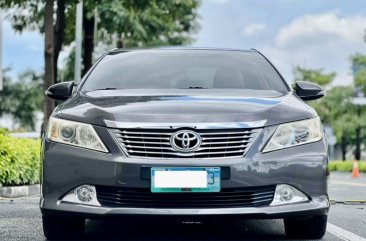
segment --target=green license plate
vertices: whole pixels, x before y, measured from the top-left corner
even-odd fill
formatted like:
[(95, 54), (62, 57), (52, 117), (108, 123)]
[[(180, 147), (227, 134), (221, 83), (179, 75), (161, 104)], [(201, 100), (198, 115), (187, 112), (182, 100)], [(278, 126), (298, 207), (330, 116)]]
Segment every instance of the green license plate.
[(151, 170), (151, 192), (157, 193), (172, 192), (176, 193), (183, 192), (220, 192), (221, 186), (221, 171), (219, 167), (169, 167), (165, 168), (159, 167), (152, 167)]

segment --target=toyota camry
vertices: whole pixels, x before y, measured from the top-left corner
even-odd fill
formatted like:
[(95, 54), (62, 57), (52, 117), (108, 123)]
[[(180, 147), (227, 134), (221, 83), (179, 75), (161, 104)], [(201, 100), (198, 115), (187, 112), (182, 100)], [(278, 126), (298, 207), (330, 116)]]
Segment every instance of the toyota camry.
[(326, 93), (321, 86), (307, 82), (297, 82), (290, 86), (266, 57), (256, 50), (173, 48), (159, 48), (136, 50), (117, 49), (109, 51), (99, 58), (80, 83), (64, 82), (53, 85), (46, 92), (47, 97), (60, 101), (49, 120), (43, 139), (43, 169), (41, 207), (45, 237), (51, 239), (68, 238), (83, 234), (86, 219), (97, 219), (113, 217), (145, 219), (172, 218), (179, 220), (232, 220), (253, 218), (284, 219), (285, 233), (292, 238), (320, 238), (325, 234), (329, 204), (327, 189), (328, 169), (327, 144), (321, 122), (316, 112), (306, 101), (321, 98)]

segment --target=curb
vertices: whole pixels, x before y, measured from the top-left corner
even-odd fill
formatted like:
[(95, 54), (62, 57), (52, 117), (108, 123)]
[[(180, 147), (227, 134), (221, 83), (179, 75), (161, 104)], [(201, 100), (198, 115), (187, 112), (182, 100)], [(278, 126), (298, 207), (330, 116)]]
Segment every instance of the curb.
[(36, 195), (40, 193), (40, 185), (38, 184), (34, 185), (16, 186), (3, 187), (0, 187), (0, 197), (10, 198), (14, 198), (27, 196)]
[(330, 204), (334, 205), (338, 204), (351, 205), (364, 205), (366, 204), (366, 200), (348, 200), (342, 201), (330, 200)]

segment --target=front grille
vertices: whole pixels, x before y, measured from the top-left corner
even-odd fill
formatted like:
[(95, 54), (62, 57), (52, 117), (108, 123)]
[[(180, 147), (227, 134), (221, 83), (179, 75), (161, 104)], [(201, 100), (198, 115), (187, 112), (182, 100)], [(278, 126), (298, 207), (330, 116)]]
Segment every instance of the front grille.
[(275, 190), (275, 186), (250, 187), (242, 188), (223, 188), (219, 193), (151, 193), (150, 189), (146, 188), (123, 188), (119, 187), (97, 186), (96, 189), (98, 202), (99, 201), (102, 206), (115, 207), (151, 208), (223, 208), (246, 207), (251, 207), (268, 206), (273, 200)]
[(186, 153), (180, 152), (172, 147), (170, 141), (172, 135), (178, 131), (177, 129), (156, 129), (135, 128), (131, 129), (110, 129), (119, 144), (129, 157), (142, 157), (165, 158), (209, 158), (232, 157), (242, 157), (246, 152), (257, 137), (261, 129), (194, 129), (193, 131), (200, 135), (202, 142), (200, 147), (194, 151)]

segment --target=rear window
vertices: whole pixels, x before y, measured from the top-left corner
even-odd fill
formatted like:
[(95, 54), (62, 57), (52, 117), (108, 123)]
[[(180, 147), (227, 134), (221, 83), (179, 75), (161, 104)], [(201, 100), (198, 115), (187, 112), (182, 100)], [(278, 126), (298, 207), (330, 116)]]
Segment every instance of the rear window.
[(138, 50), (140, 51), (125, 52), (109, 55), (99, 62), (82, 86), (82, 91), (91, 91), (101, 89), (185, 89), (193, 88), (214, 89), (243, 89), (266, 90), (273, 90), (283, 92), (287, 92), (287, 88), (281, 78), (272, 66), (262, 56), (255, 52), (225, 51), (197, 50)]

